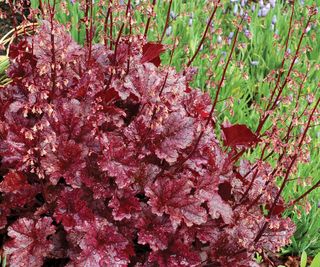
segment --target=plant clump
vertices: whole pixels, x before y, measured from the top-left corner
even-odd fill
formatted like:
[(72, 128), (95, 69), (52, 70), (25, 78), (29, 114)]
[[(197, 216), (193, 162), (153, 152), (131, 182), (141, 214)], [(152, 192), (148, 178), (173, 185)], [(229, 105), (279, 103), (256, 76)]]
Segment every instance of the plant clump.
[(295, 228), (290, 218), (283, 218), (284, 202), (279, 196), (271, 166), (262, 159), (254, 165), (245, 160), (236, 163), (237, 149), (250, 148), (263, 140), (244, 125), (225, 125), (221, 126), (224, 142), (224, 147), (215, 133), (216, 121), (212, 113), (212, 103), (209, 94), (188, 87), (193, 75), (189, 68), (178, 74), (172, 67), (160, 68), (160, 55), (166, 48), (158, 43), (149, 43), (141, 36), (120, 37), (113, 48), (99, 44), (83, 48), (74, 42), (63, 26), (51, 21), (44, 21), (36, 35), (21, 40), (10, 47), (10, 67), (7, 74), (13, 81), (0, 91), (0, 133), (1, 179), (0, 225), (3, 250), (11, 266), (41, 266), (51, 261), (62, 261), (71, 266), (257, 266), (252, 257), (255, 251), (268, 250), (275, 251), (288, 243)]

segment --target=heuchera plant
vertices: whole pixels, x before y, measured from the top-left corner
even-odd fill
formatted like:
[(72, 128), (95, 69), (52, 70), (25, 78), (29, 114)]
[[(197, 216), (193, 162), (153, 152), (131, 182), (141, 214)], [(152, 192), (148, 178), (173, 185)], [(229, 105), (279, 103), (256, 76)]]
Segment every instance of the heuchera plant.
[(143, 36), (119, 37), (112, 50), (105, 44), (81, 47), (74, 42), (63, 26), (57, 24), (52, 20), (43, 22), (37, 34), (21, 40), (10, 47), (10, 67), (7, 73), (13, 81), (0, 91), (0, 131), (1, 181), (0, 224), (3, 252), (11, 266), (41, 266), (46, 264), (89, 267), (104, 266), (258, 266), (252, 259), (253, 252), (264, 250), (275, 251), (288, 243), (295, 228), (290, 218), (283, 218), (284, 202), (275, 183), (275, 176), (270, 165), (262, 159), (254, 165), (245, 160), (238, 160), (245, 150), (262, 142), (261, 138), (244, 125), (222, 125), (224, 148), (215, 133), (216, 123), (213, 114), (214, 104), (208, 94), (189, 88), (193, 69), (178, 73), (172, 68), (160, 69), (160, 55), (166, 48), (158, 43), (147, 43)]
[[(46, 258), (70, 258), (69, 266), (125, 266), (129, 264), (171, 266), (196, 266), (204, 262), (219, 263), (223, 266), (248, 266), (253, 251), (264, 248), (275, 250), (287, 243), (294, 229), (292, 222), (275, 213), (265, 234), (257, 243), (252, 242), (264, 221), (264, 214), (260, 206), (272, 205), (277, 189), (273, 183), (269, 184), (265, 195), (249, 210), (246, 206), (255, 199), (264, 187), (269, 171), (267, 164), (255, 174), (256, 178), (251, 190), (244, 196), (245, 190), (252, 179), (252, 174), (245, 176), (251, 166), (245, 161), (236, 170), (229, 155), (223, 151), (214, 133), (213, 121), (205, 128), (211, 107), (211, 98), (205, 93), (189, 89), (186, 77), (170, 69), (167, 73), (158, 70), (159, 54), (163, 49), (162, 45), (147, 43), (137, 37), (129, 46), (127, 38), (119, 42), (116, 53), (100, 45), (93, 46), (91, 60), (87, 61), (85, 49), (75, 44), (61, 26), (54, 24), (54, 54), (51, 48), (50, 24), (45, 21), (38, 34), (11, 46), (10, 57), (12, 63), (8, 73), (14, 81), (1, 92), (1, 170), (5, 174), (1, 186), (1, 228), (8, 230), (3, 249), (12, 266), (41, 266)], [(225, 144), (231, 146), (256, 144), (259, 140), (245, 125), (222, 127), (225, 134)], [(204, 132), (195, 152), (190, 155), (199, 135)], [(130, 55), (130, 66), (127, 70), (128, 55)], [(55, 66), (51, 65), (53, 54), (55, 58)], [(115, 72), (110, 74), (111, 66)]]

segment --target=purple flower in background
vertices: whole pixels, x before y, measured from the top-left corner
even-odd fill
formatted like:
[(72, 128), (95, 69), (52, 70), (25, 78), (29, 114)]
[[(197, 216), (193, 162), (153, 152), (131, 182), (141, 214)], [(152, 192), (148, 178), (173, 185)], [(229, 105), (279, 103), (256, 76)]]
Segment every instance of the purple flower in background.
[(272, 24), (275, 25), (277, 21), (277, 18), (275, 14), (272, 19)]
[(170, 36), (172, 32), (172, 26), (168, 26), (166, 30), (166, 36)]
[(305, 30), (306, 34), (307, 33), (311, 30), (311, 26), (309, 24), (308, 26)]
[(261, 17), (262, 13), (262, 10), (260, 8), (258, 12), (258, 17)]
[(276, 0), (271, 0), (269, 1), (272, 8), (274, 8), (276, 3)]
[[(214, 22), (212, 21), (210, 26), (213, 27), (214, 27)], [(207, 25), (209, 22), (209, 18), (207, 18), (206, 21)]]
[(263, 0), (260, 0), (259, 3), (259, 4), (261, 8), (264, 7), (264, 3)]
[(265, 8), (264, 6), (261, 10), (261, 16), (263, 17), (267, 16), (268, 13), (270, 9), (269, 8), (268, 9), (266, 5)]
[(176, 20), (176, 19), (178, 15), (177, 14), (176, 15), (174, 11), (170, 11), (170, 15), (171, 19)]
[(233, 10), (233, 14), (236, 16), (238, 13), (238, 6), (236, 3)]
[(193, 23), (193, 18), (190, 17), (188, 22), (188, 26), (191, 27)]
[(258, 66), (259, 65), (259, 61), (252, 61), (249, 63), (253, 66)]
[(245, 29), (244, 33), (247, 38), (251, 38), (251, 34), (250, 30), (246, 29)]

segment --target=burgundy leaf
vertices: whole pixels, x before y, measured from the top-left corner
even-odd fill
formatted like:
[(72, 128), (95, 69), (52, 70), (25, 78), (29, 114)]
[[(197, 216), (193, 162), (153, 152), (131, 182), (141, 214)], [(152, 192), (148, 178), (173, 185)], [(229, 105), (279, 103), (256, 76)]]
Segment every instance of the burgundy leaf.
[(20, 191), (22, 189), (28, 189), (31, 187), (28, 183), (25, 175), (22, 174), (24, 173), (18, 172), (9, 172), (4, 178), (4, 179), (0, 184), (0, 192), (9, 193), (16, 193)]
[(237, 125), (227, 126), (222, 126), (221, 125), (224, 136), (224, 145), (232, 147), (241, 146), (239, 145), (249, 147), (261, 141), (249, 128), (248, 129), (246, 125), (235, 124)]
[(217, 194), (213, 194), (208, 201), (209, 212), (212, 218), (215, 219), (220, 217), (221, 216), (225, 223), (229, 224), (232, 223), (233, 219), (233, 212), (231, 207), (227, 202), (223, 201), (221, 197)]
[[(285, 209), (285, 204), (283, 200), (281, 199), (280, 198), (273, 208), (271, 215), (281, 215), (282, 213)], [(266, 208), (270, 213), (271, 209), (271, 206), (272, 205), (268, 204), (267, 203)]]
[(230, 183), (229, 182), (225, 182), (220, 184), (219, 183), (219, 188), (218, 192), (221, 197), (224, 201), (228, 201), (232, 200), (232, 187)]
[(47, 237), (55, 233), (55, 228), (52, 224), (52, 218), (45, 217), (38, 220), (23, 218), (20, 219), (8, 228), (8, 236), (13, 239), (5, 243), (4, 248), (4, 252), (8, 257), (8, 261), (11, 266), (23, 267), (26, 266), (42, 266), (44, 259), (50, 252), (53, 248), (53, 244)]
[(4, 201), (6, 201), (8, 206), (12, 208), (15, 207), (22, 207), (26, 204), (32, 201), (36, 195), (39, 191), (38, 186), (34, 185), (30, 185), (27, 180), (25, 175), (20, 172), (10, 172), (4, 177), (4, 181), (0, 182), (0, 192), (7, 193), (4, 197)]
[(156, 262), (159, 267), (188, 266), (199, 266), (201, 262), (201, 259), (199, 253), (192, 251), (191, 247), (187, 245), (184, 244), (178, 240), (173, 240), (169, 248), (165, 250), (161, 250), (154, 252), (151, 253), (149, 257), (149, 262), (154, 262), (155, 264)]
[(129, 258), (133, 251), (127, 239), (117, 232), (116, 228), (109, 223), (105, 220), (101, 219), (97, 219), (92, 223), (88, 224), (80, 229), (85, 232), (84, 233), (83, 237), (79, 243), (79, 246), (82, 250), (78, 257), (75, 260), (75, 266), (83, 267), (100, 266), (126, 266), (129, 262)]
[(145, 209), (144, 215), (138, 219), (139, 232), (138, 233), (138, 240), (139, 244), (148, 245), (154, 251), (160, 250), (158, 249), (163, 250), (167, 248), (169, 243), (170, 237), (172, 237), (175, 231), (168, 216), (164, 215), (160, 216), (153, 214), (147, 209)]
[(59, 179), (63, 177), (67, 183), (75, 187), (79, 187), (81, 182), (80, 181), (81, 173), (86, 166), (85, 158), (87, 151), (85, 147), (80, 145), (76, 143), (72, 140), (68, 141), (63, 141), (59, 142), (57, 148), (54, 147), (48, 151), (44, 157), (41, 162), (42, 166), (49, 177), (51, 182), (55, 185), (59, 180)]
[(83, 191), (80, 189), (67, 189), (62, 192), (58, 199), (56, 208), (54, 213), (54, 217), (59, 224), (61, 222), (65, 230), (67, 231), (71, 229), (76, 226), (79, 226), (83, 224), (87, 221), (92, 221), (94, 218), (92, 211), (87, 207), (86, 201), (82, 200), (83, 195)]
[(157, 66), (158, 67), (161, 63), (161, 61), (159, 55), (163, 52), (165, 51), (164, 47), (162, 44), (156, 43), (149, 43), (151, 42), (147, 43), (143, 46), (143, 54), (141, 59), (141, 63), (150, 62)]
[(99, 165), (102, 171), (107, 171), (108, 175), (116, 178), (115, 182), (116, 182), (119, 188), (123, 188), (131, 184), (135, 175), (138, 170), (138, 163), (134, 160), (134, 156), (135, 152), (133, 147), (125, 143), (121, 136), (111, 135), (105, 138), (105, 144), (104, 157), (99, 161)]
[(159, 143), (158, 147), (155, 151), (156, 155), (161, 159), (165, 159), (169, 163), (174, 163), (178, 159), (179, 153), (184, 149), (191, 145), (194, 138), (195, 132), (195, 127), (194, 120), (189, 117), (184, 117), (181, 113), (176, 112), (169, 115), (169, 116), (164, 122), (164, 128), (163, 132), (159, 138)]
[(146, 195), (150, 198), (149, 203), (152, 209), (152, 212), (160, 216), (165, 213), (169, 215), (173, 225), (175, 227), (180, 224), (182, 220), (189, 226), (196, 224), (201, 224), (206, 222), (207, 218), (207, 214), (205, 210), (201, 205), (201, 202), (196, 199), (195, 197), (190, 194), (192, 188), (192, 184), (190, 181), (186, 181), (182, 179), (178, 180), (171, 180), (167, 178), (163, 178), (157, 180), (153, 185), (145, 189)]
[(115, 220), (123, 220), (124, 218), (129, 219), (135, 214), (141, 211), (141, 206), (139, 200), (135, 196), (134, 190), (127, 188), (129, 189), (117, 190), (116, 192), (110, 201), (108, 205), (109, 207), (113, 208), (113, 212), (112, 213)]

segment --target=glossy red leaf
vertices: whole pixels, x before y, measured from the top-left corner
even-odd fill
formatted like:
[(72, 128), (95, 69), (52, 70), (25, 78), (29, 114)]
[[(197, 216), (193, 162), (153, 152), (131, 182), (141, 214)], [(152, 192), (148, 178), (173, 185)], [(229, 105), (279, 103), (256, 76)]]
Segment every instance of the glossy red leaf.
[(207, 214), (205, 210), (201, 205), (201, 202), (191, 195), (190, 194), (192, 187), (191, 181), (186, 181), (182, 179), (178, 180), (172, 180), (164, 178), (157, 180), (152, 186), (145, 188), (146, 194), (150, 199), (149, 203), (152, 208), (152, 212), (160, 216), (164, 214), (164, 213), (170, 215), (170, 218), (174, 227), (178, 226), (183, 220), (188, 226), (192, 226), (194, 224), (201, 224), (206, 222), (207, 218)]
[(52, 218), (45, 217), (38, 220), (23, 218), (20, 219), (8, 228), (8, 236), (13, 239), (5, 243), (4, 248), (4, 252), (7, 256), (7, 259), (11, 267), (12, 266), (22, 267), (29, 266), (42, 266), (45, 257), (49, 255), (50, 251), (54, 248), (52, 242), (47, 237), (55, 233), (55, 228), (52, 224)]
[(250, 147), (250, 146), (254, 145), (260, 141), (260, 137), (259, 139), (256, 134), (255, 134), (245, 125), (235, 124), (237, 125), (227, 126), (221, 126), (224, 136), (224, 145), (227, 146), (233, 147), (240, 146)]
[(150, 62), (157, 66), (157, 67), (161, 64), (160, 55), (160, 54), (164, 52), (165, 50), (163, 45), (158, 43), (151, 43), (149, 42), (143, 46), (143, 54), (141, 59), (141, 63)]
[(86, 267), (93, 266), (126, 266), (129, 262), (129, 257), (133, 252), (127, 239), (120, 234), (114, 226), (103, 219), (96, 219), (94, 222), (90, 223), (80, 228), (84, 233), (79, 243), (79, 247), (81, 248), (81, 252), (78, 257), (74, 260), (75, 266), (82, 266)]

